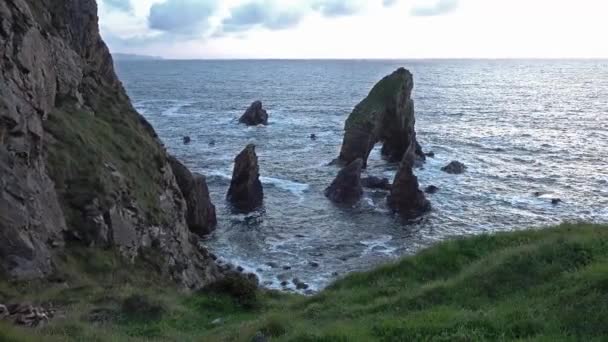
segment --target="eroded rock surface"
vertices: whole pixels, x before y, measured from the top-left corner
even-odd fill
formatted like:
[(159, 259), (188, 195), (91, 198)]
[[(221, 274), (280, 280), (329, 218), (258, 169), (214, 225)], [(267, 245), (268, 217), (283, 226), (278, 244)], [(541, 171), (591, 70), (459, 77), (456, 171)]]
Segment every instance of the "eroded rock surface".
[(258, 159), (255, 150), (255, 145), (249, 144), (235, 159), (235, 164), (231, 184), (227, 196), (228, 201), (239, 211), (246, 212), (254, 211), (263, 205), (263, 188), (259, 178), (259, 172)]
[(419, 188), (418, 180), (413, 171), (414, 164), (412, 156), (416, 145), (412, 144), (404, 156), (394, 180), (392, 188), (388, 198), (388, 205), (396, 212), (405, 219), (409, 219), (417, 217), (432, 209), (430, 203), (426, 198), (424, 194)]
[(214, 231), (217, 222), (215, 207), (211, 201), (205, 176), (196, 173), (192, 173), (178, 160), (174, 157), (170, 156), (169, 161), (178, 184), (187, 204), (187, 208), (186, 221), (191, 232), (201, 236), (207, 235)]
[(359, 201), (363, 193), (361, 178), (361, 174), (363, 166), (363, 159), (357, 159), (351, 163), (340, 171), (335, 179), (329, 187), (325, 191), (325, 196), (335, 203), (351, 205)]
[(388, 160), (394, 162), (400, 161), (412, 142), (415, 146), (416, 155), (421, 159), (425, 158), (422, 149), (416, 140), (415, 126), (414, 105), (411, 95), (414, 85), (412, 73), (403, 68), (401, 68), (383, 79), (375, 85), (367, 97), (355, 107), (346, 122), (344, 139), (338, 161), (344, 166), (359, 158), (363, 160), (365, 168), (369, 154), (376, 143), (383, 142), (382, 155)]
[(126, 258), (134, 260), (143, 250), (154, 249), (163, 261), (157, 269), (187, 288), (199, 288), (216, 279), (219, 273), (206, 251), (193, 239), (186, 223), (187, 206), (167, 159), (167, 155), (150, 124), (134, 110), (114, 70), (112, 58), (99, 33), (96, 2), (92, 0), (2, 0), (0, 4), (0, 110), (0, 276), (10, 279), (29, 279), (45, 277), (53, 273), (55, 252), (64, 248), (66, 238), (84, 246), (117, 248)]
[(240, 123), (243, 123), (249, 126), (264, 125), (268, 125), (268, 114), (264, 108), (261, 101), (254, 101), (242, 116), (239, 120)]

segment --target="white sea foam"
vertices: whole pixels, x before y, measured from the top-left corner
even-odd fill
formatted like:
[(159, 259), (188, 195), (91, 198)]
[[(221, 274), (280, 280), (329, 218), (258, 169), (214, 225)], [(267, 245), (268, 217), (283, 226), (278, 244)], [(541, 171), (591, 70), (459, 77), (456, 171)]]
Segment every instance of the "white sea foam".
[(381, 235), (376, 238), (361, 241), (359, 242), (363, 245), (367, 247), (362, 254), (366, 255), (374, 252), (388, 255), (392, 255), (392, 253), (396, 251), (395, 247), (388, 246), (388, 243), (394, 238), (389, 235)]
[(304, 197), (304, 193), (310, 188), (309, 184), (301, 183), (296, 182), (284, 179), (269, 177), (260, 177), (261, 182), (264, 184), (270, 184), (278, 188), (288, 191), (297, 196), (301, 198)]

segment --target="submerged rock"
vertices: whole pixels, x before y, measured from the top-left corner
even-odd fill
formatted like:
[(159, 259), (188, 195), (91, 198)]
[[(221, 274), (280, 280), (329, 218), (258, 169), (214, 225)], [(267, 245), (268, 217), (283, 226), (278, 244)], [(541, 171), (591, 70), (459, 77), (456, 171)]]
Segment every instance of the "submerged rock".
[(267, 112), (263, 108), (262, 101), (254, 101), (242, 116), (239, 120), (240, 123), (243, 123), (249, 126), (255, 126), (260, 124), (267, 125), (268, 123), (268, 116)]
[(376, 143), (383, 142), (382, 155), (388, 160), (394, 162), (400, 161), (412, 142), (416, 146), (415, 153), (419, 158), (424, 159), (424, 154), (416, 140), (414, 108), (414, 103), (411, 97), (414, 83), (412, 74), (404, 68), (401, 68), (377, 83), (366, 98), (355, 107), (346, 122), (345, 129), (345, 134), (338, 162), (343, 165), (347, 165), (357, 159), (362, 159), (365, 168), (370, 153)]
[(188, 136), (184, 136), (183, 139), (183, 144), (189, 144), (191, 142), (191, 138)]
[(215, 206), (211, 203), (208, 187), (206, 183), (206, 178), (202, 175), (196, 173), (192, 173), (178, 160), (175, 157), (169, 156), (168, 160), (187, 205), (186, 217), (186, 221), (190, 231), (200, 236), (208, 235), (214, 230), (217, 223)]
[(425, 192), (428, 194), (434, 194), (438, 192), (439, 190), (439, 188), (437, 186), (431, 185), (427, 187), (426, 186)]
[(363, 193), (361, 179), (361, 175), (363, 164), (363, 159), (357, 159), (351, 163), (340, 171), (335, 179), (329, 187), (325, 191), (325, 196), (335, 203), (342, 204), (353, 204), (360, 200)]
[(458, 161), (452, 161), (447, 165), (440, 169), (443, 171), (449, 174), (462, 174), (466, 171), (467, 167), (462, 163)]
[(557, 205), (563, 202), (562, 201), (562, 200), (558, 198), (555, 198), (551, 200), (551, 202), (553, 205)]
[(259, 172), (258, 159), (255, 150), (255, 145), (249, 144), (235, 159), (235, 164), (231, 184), (227, 196), (228, 201), (238, 210), (244, 212), (250, 212), (262, 206), (263, 202), (263, 188), (259, 178)]
[(377, 189), (385, 190), (390, 191), (391, 187), (391, 184), (388, 178), (382, 178), (371, 176), (368, 177), (364, 178), (360, 181), (362, 181), (362, 185), (364, 188)]
[(311, 134), (310, 137), (311, 140), (316, 140), (317, 138), (318, 137), (314, 134)]
[[(413, 164), (412, 159), (407, 156), (413, 152), (408, 151), (401, 162), (399, 169), (395, 177), (391, 191), (388, 200), (388, 204), (392, 209), (400, 214), (404, 218), (409, 219), (417, 217), (430, 210), (431, 206), (424, 194), (419, 188), (418, 180), (413, 171)], [(413, 144), (410, 149), (415, 148)]]

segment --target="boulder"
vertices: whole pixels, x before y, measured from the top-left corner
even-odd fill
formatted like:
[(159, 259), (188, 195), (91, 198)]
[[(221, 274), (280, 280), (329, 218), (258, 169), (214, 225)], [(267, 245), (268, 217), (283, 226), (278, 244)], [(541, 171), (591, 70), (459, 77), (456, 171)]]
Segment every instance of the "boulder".
[(426, 186), (425, 192), (428, 194), (434, 194), (438, 192), (439, 190), (439, 188), (437, 186), (431, 185), (427, 187)]
[(335, 179), (329, 187), (325, 191), (325, 196), (335, 203), (351, 205), (359, 201), (363, 193), (361, 178), (361, 174), (363, 166), (363, 159), (356, 159), (340, 171)]
[(462, 174), (466, 171), (467, 167), (462, 163), (458, 161), (452, 161), (447, 165), (440, 169), (443, 171), (449, 174)]
[[(412, 158), (408, 158), (408, 154), (411, 154), (411, 151), (407, 151), (401, 163), (399, 169), (395, 177), (391, 191), (388, 197), (388, 204), (394, 211), (399, 213), (404, 219), (411, 219), (420, 216), (431, 209), (430, 202), (426, 199), (424, 194), (419, 188), (419, 184), (416, 176), (414, 175)], [(411, 145), (410, 150), (416, 147)]]
[(262, 185), (259, 178), (259, 172), (258, 159), (255, 150), (255, 145), (249, 144), (235, 159), (235, 164), (231, 184), (227, 196), (228, 201), (232, 204), (234, 208), (242, 212), (250, 212), (262, 206), (264, 194)]
[(369, 176), (369, 177), (362, 178), (361, 182), (363, 187), (366, 188), (374, 189), (378, 189), (390, 191), (391, 187), (390, 181), (386, 178), (381, 178), (373, 176)]
[(190, 231), (200, 236), (204, 236), (210, 234), (215, 228), (217, 224), (216, 213), (215, 207), (211, 201), (205, 176), (195, 173), (191, 173), (179, 160), (169, 155), (168, 160), (187, 205), (186, 217), (186, 221)]
[(0, 320), (1, 320), (9, 316), (10, 313), (5, 305), (0, 304)]
[(411, 95), (414, 84), (412, 74), (404, 68), (400, 68), (376, 84), (366, 98), (356, 106), (348, 118), (345, 125), (345, 134), (338, 162), (343, 165), (347, 165), (360, 158), (366, 167), (368, 157), (375, 144), (383, 141), (382, 155), (391, 162), (400, 162), (404, 154), (412, 143), (416, 146), (415, 153), (420, 159), (425, 159), (421, 148), (416, 139), (415, 127), (414, 104)]
[(267, 125), (268, 123), (268, 116), (267, 112), (263, 108), (262, 101), (254, 101), (242, 116), (239, 120), (240, 123), (243, 123), (249, 126), (255, 126), (260, 124)]

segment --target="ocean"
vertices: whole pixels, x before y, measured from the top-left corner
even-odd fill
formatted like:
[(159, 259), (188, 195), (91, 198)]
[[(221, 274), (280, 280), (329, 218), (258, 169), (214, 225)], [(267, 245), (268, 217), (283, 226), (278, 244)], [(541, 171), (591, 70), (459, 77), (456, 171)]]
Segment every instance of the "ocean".
[[(292, 278), (298, 278), (316, 291), (349, 272), (365, 270), (455, 236), (541, 227), (571, 221), (608, 222), (608, 60), (289, 60), (181, 61), (117, 61), (117, 70), (135, 107), (152, 123), (168, 150), (193, 170), (206, 175), (219, 222), (216, 232), (202, 243), (221, 259), (256, 273), (265, 287), (295, 291)], [(414, 223), (405, 224), (387, 210), (385, 192), (367, 190), (359, 204), (349, 209), (336, 207), (322, 195), (339, 170), (327, 164), (339, 155), (345, 121), (355, 105), (365, 97), (376, 82), (399, 67), (405, 67), (413, 73), (418, 138), (424, 150), (437, 154), (416, 172), (422, 188), (433, 184), (441, 189), (437, 194), (428, 195), (434, 210)], [(249, 143), (256, 144), (265, 196), (265, 209), (249, 215), (232, 214), (225, 201), (233, 166), (233, 158)], [(271, 116), (268, 127), (245, 127), (236, 120), (254, 100), (261, 100)], [(371, 154), (366, 174), (393, 178), (398, 166), (382, 160), (378, 146)], [(454, 159), (467, 164), (466, 174), (454, 176), (439, 170)], [(182, 137), (191, 136), (192, 143), (184, 146)], [(560, 198), (562, 203), (553, 206), (551, 199)], [(291, 282), (288, 287), (280, 286), (283, 281)]]

